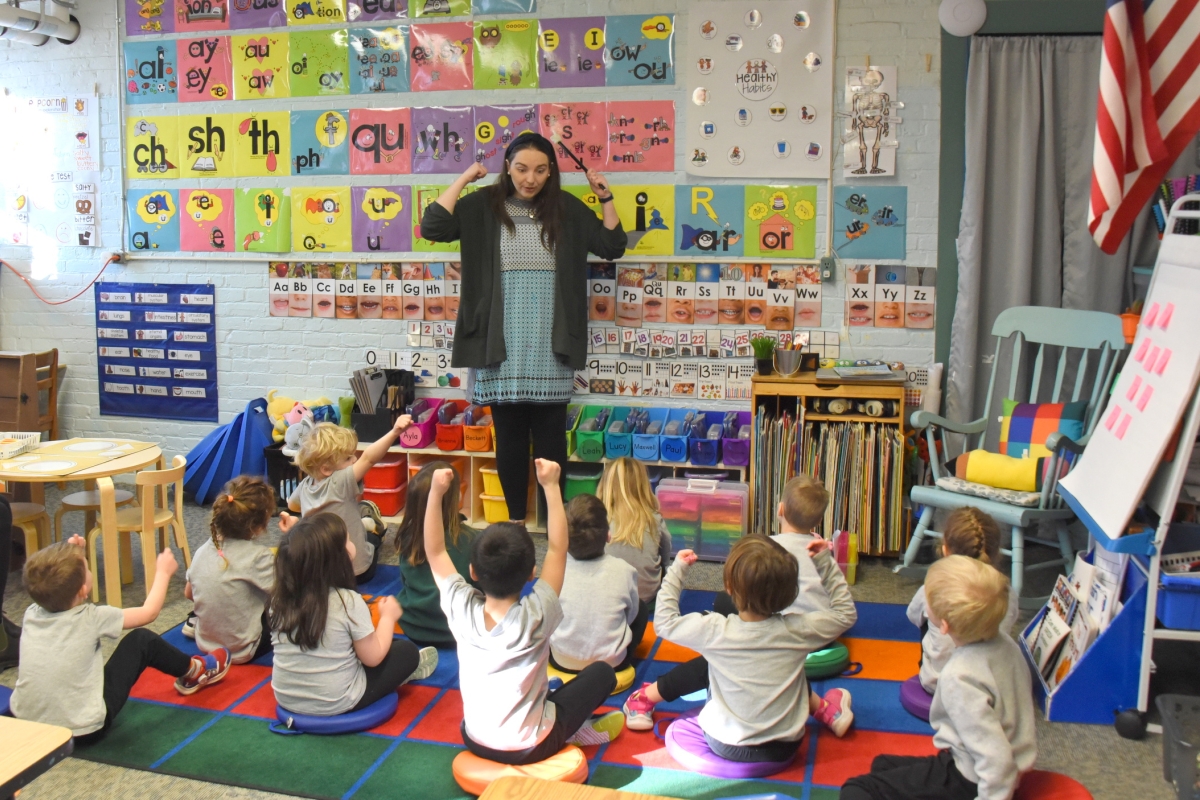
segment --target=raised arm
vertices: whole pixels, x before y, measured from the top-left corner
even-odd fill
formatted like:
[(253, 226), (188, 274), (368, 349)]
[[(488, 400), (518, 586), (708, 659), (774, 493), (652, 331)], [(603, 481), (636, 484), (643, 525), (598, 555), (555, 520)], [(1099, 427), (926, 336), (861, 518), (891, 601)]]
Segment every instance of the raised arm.
[(165, 549), (158, 556), (152, 586), (142, 607), (125, 609), (123, 625), (125, 630), (144, 626), (154, 621), (162, 610), (171, 576), (178, 570), (178, 564), (171, 549)]
[(556, 462), (544, 459), (535, 459), (535, 470), (537, 479), (545, 494), (547, 506), (547, 530), (548, 546), (540, 576), (558, 595), (561, 591), (564, 577), (568, 547), (568, 531), (560, 484), (561, 466)]
[[(616, 259), (624, 254), (628, 239), (622, 227), (613, 201), (601, 203), (603, 220), (596, 219), (590, 214), (587, 223), (588, 251), (604, 259)], [(587, 176), (590, 186), (599, 198), (611, 198), (612, 192), (606, 178), (593, 170), (589, 170)]]
[(680, 615), (679, 602), (685, 571), (698, 559), (693, 551), (685, 549), (680, 551), (665, 576), (655, 604), (655, 631), (665, 639), (677, 644), (703, 652), (702, 648), (724, 627), (726, 617), (716, 614), (705, 615), (697, 613)]
[(446, 468), (436, 470), (431, 479), (424, 523), (424, 533), (426, 557), (436, 581), (441, 584), (453, 577), (458, 572), (446, 550), (444, 522), (442, 512), (442, 501), (453, 481), (453, 469)]
[(786, 616), (784, 621), (795, 631), (798, 627), (804, 635), (811, 638), (814, 646), (822, 646), (832, 641), (849, 629), (857, 621), (857, 611), (846, 581), (828, 549), (822, 549), (812, 560), (822, 580), (822, 584), (831, 599), (829, 610)]
[(366, 448), (363, 453), (353, 465), (355, 481), (362, 481), (368, 471), (386, 456), (389, 449), (400, 434), (412, 424), (412, 419), (410, 415), (405, 414), (398, 417), (392, 429)]

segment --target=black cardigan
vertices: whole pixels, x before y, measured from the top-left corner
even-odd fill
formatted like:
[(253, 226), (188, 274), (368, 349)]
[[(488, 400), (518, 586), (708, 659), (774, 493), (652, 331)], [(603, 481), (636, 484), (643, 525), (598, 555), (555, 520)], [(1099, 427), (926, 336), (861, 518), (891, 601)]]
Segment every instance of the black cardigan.
[[(426, 208), (421, 220), (421, 237), (436, 242), (461, 241), (461, 294), (451, 362), (453, 367), (480, 367), (499, 364), (507, 359), (504, 337), (504, 301), (501, 281), (500, 224), (487, 201), (490, 186), (460, 198), (452, 214), (435, 201)], [(556, 246), (555, 303), (552, 334), (552, 351), (565, 363), (577, 370), (585, 367), (587, 347), (587, 256), (590, 252), (606, 260), (622, 257), (628, 238), (620, 225), (610, 231), (580, 199), (564, 191), (560, 193), (562, 208), (562, 234)]]

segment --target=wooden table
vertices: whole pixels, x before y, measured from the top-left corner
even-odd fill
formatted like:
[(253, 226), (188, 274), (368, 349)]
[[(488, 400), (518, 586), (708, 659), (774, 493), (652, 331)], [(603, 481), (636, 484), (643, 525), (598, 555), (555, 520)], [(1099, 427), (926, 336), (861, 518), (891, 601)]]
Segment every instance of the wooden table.
[[(101, 504), (101, 533), (105, 557), (104, 570), (105, 598), (111, 606), (122, 607), (121, 589), (123, 577), (132, 581), (131, 553), (127, 547), (123, 552), (119, 546), (116, 518), (115, 492), (112, 476), (136, 472), (153, 465), (160, 470), (165, 466), (160, 447), (152, 446), (130, 454), (110, 458), (101, 463), (77, 471), (62, 473), (31, 473), (0, 469), (0, 482), (49, 483), (64, 481), (83, 481), (86, 489), (99, 488)], [(89, 513), (85, 523), (86, 529), (90, 531), (94, 525), (94, 515)], [(149, 562), (152, 573), (153, 555), (143, 553), (143, 560)], [(113, 438), (105, 441), (136, 443), (140, 445), (145, 443)], [(59, 444), (55, 442), (46, 442), (43, 447)]]
[(551, 781), (521, 776), (506, 776), (496, 779), (480, 796), (479, 800), (670, 800), (662, 796), (626, 792), (607, 788)]
[(0, 749), (0, 798), (9, 798), (34, 779), (71, 754), (73, 750), (72, 732), (67, 728), (0, 716), (0, 742), (5, 743)]

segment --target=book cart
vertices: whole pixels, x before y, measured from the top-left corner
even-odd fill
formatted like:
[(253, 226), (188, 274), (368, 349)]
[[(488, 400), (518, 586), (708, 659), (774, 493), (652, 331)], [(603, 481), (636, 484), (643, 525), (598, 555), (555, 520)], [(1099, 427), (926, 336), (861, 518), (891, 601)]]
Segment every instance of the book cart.
[[(1200, 399), (1194, 375), (1181, 422), (1163, 457), (1159, 460), (1127, 532), (1118, 537), (1109, 536), (1087, 508), (1069, 489), (1059, 484), (1059, 493), (1087, 528), (1097, 548), (1129, 556), (1119, 599), (1123, 605), (1071, 670), (1052, 690), (1042, 677), (1024, 638), (1050, 609), (1044, 607), (1023, 632), (1020, 643), (1033, 674), (1035, 696), (1049, 721), (1116, 725), (1117, 732), (1128, 738), (1140, 738), (1145, 732), (1162, 733), (1162, 725), (1147, 725), (1151, 667), (1155, 641), (1168, 640), (1200, 642), (1200, 608), (1191, 604), (1200, 601), (1200, 577), (1164, 578), (1164, 560), (1200, 560), (1200, 547), (1200, 527), (1171, 522), (1200, 429)], [(1157, 260), (1200, 271), (1200, 237), (1166, 233)], [(1166, 230), (1173, 231), (1175, 219), (1200, 219), (1200, 211), (1181, 211), (1182, 198), (1175, 206)], [(1176, 594), (1166, 582), (1180, 584), (1196, 581), (1192, 590)], [(1107, 468), (1120, 471), (1120, 464), (1108, 464)], [(1139, 480), (1139, 475), (1129, 474), (1129, 481)]]

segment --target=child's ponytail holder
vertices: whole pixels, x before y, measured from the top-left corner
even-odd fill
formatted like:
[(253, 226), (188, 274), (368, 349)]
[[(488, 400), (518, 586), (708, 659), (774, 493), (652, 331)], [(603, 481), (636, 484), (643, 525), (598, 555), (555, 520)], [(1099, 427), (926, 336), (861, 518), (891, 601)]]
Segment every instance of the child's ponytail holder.
[(230, 503), (234, 502), (234, 498), (232, 494), (227, 494), (226, 496), (227, 502), (231, 502)]

